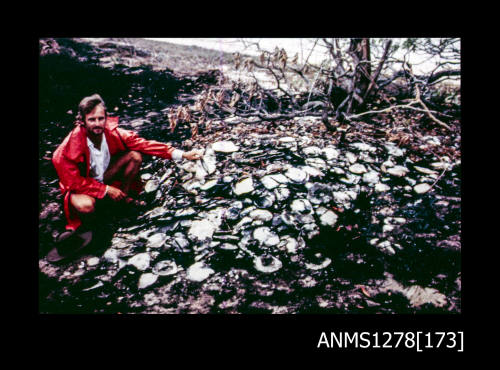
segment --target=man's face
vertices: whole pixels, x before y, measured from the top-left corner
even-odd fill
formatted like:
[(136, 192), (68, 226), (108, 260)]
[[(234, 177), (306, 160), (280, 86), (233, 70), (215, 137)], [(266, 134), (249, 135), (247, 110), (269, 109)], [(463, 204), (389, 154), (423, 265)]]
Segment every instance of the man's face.
[(101, 136), (104, 131), (106, 120), (106, 115), (104, 107), (102, 104), (99, 104), (88, 114), (85, 117), (85, 126), (89, 133), (96, 136)]

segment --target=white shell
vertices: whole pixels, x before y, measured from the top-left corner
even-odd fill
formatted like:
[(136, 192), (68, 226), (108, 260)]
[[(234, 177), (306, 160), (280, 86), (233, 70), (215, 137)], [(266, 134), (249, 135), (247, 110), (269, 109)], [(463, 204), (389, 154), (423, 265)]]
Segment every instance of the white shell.
[(398, 148), (393, 142), (388, 142), (384, 145), (389, 154), (398, 157), (404, 155), (405, 150), (403, 149)]
[(321, 215), (320, 220), (322, 225), (324, 226), (328, 226), (332, 227), (336, 224), (338, 217), (333, 211), (329, 210), (327, 211)]
[(251, 211), (249, 215), (252, 219), (257, 220), (268, 221), (272, 220), (273, 217), (272, 213), (266, 210), (258, 209)]
[(306, 147), (302, 149), (304, 154), (308, 156), (317, 156), (321, 155), (322, 151), (319, 147), (315, 146), (309, 146), (311, 147)]
[(403, 166), (397, 165), (396, 166), (389, 168), (386, 172), (394, 176), (398, 177), (402, 177), (406, 175), (409, 171), (409, 169)]
[(153, 268), (153, 272), (158, 275), (163, 276), (173, 275), (179, 271), (179, 268), (174, 261), (166, 260), (157, 263)]
[(354, 164), (357, 160), (358, 157), (353, 153), (349, 152), (346, 152), (345, 157), (346, 155), (347, 160), (352, 164)]
[(193, 240), (193, 239), (198, 240), (203, 240), (211, 238), (216, 229), (216, 225), (211, 222), (207, 220), (196, 220), (192, 222), (192, 223), (190, 228), (188, 232), (188, 237)]
[(322, 149), (323, 154), (327, 160), (330, 160), (338, 158), (339, 154), (340, 154), (338, 150), (332, 147), (326, 147)]
[(429, 184), (425, 183), (422, 183), (417, 185), (412, 189), (418, 194), (423, 194), (427, 192), (431, 189), (431, 186)]
[(103, 258), (107, 261), (111, 263), (115, 263), (118, 262), (119, 258), (119, 254), (118, 250), (113, 248), (108, 248), (110, 249), (107, 249), (103, 256)]
[(331, 264), (331, 259), (327, 257), (328, 258), (325, 258), (323, 262), (319, 264), (307, 263), (305, 263), (306, 268), (310, 269), (311, 270), (318, 270), (322, 269), (326, 267)]
[(295, 199), (290, 206), (293, 213), (302, 213), (308, 210), (312, 210), (312, 206), (308, 199)]
[(128, 259), (128, 264), (135, 266), (138, 270), (144, 271), (145, 270), (149, 267), (150, 261), (150, 255), (147, 253), (140, 253)]
[(92, 257), (88, 259), (87, 260), (86, 262), (87, 266), (94, 266), (98, 264), (100, 260), (98, 257)]
[(379, 182), (379, 174), (375, 171), (371, 171), (369, 172), (364, 174), (363, 177), (363, 181), (367, 183), (370, 183), (375, 184)]
[(251, 192), (254, 190), (253, 181), (251, 177), (242, 180), (237, 183), (236, 184), (233, 190), (236, 195), (239, 195)]
[(188, 268), (186, 278), (192, 281), (196, 281), (200, 282), (204, 280), (209, 277), (209, 276), (215, 272), (214, 270), (208, 267), (202, 262), (196, 262)]
[(211, 188), (217, 184), (218, 180), (214, 179), (215, 180), (208, 180), (205, 184), (200, 187), (200, 190), (207, 190)]
[(254, 238), (262, 243), (267, 246), (273, 246), (278, 244), (280, 240), (278, 235), (273, 232), (267, 227), (259, 227), (254, 230), (253, 235)]
[(350, 146), (355, 148), (361, 151), (365, 151), (374, 152), (376, 151), (376, 148), (367, 144), (360, 142), (356, 142), (358, 143), (352, 143)]
[(151, 236), (148, 239), (147, 247), (154, 248), (158, 248), (162, 246), (167, 239), (168, 238), (166, 234), (164, 233), (156, 233)]
[(419, 172), (429, 175), (436, 175), (439, 173), (435, 171), (430, 169), (418, 166), (414, 166), (414, 169), (418, 171)]
[(375, 191), (378, 192), (385, 192), (390, 190), (391, 189), (390, 186), (387, 185), (382, 183), (377, 183), (375, 186)]
[(138, 284), (138, 288), (141, 289), (145, 288), (153, 284), (157, 281), (158, 277), (158, 275), (151, 273), (145, 273), (140, 276)]
[(152, 179), (148, 181), (147, 182), (144, 187), (144, 191), (148, 193), (151, 192), (155, 191), (158, 189), (159, 185), (159, 181), (156, 179)]
[(220, 141), (212, 144), (212, 149), (217, 152), (230, 153), (235, 152), (239, 150), (239, 147), (234, 144), (233, 142), (229, 141)]
[(302, 183), (306, 181), (307, 179), (307, 173), (304, 171), (300, 169), (295, 167), (291, 167), (286, 171), (285, 175), (293, 181), (298, 183)]
[[(325, 174), (318, 169), (314, 167), (308, 166), (302, 166), (303, 169), (309, 176), (314, 177), (323, 177), (324, 175)], [(316, 163), (318, 163), (317, 161)], [(324, 169), (324, 166), (323, 167)]]
[(283, 137), (279, 139), (279, 142), (284, 143), (288, 143), (295, 142), (296, 140), (295, 138), (291, 137), (287, 136), (289, 137)]
[(289, 189), (285, 187), (280, 187), (276, 189), (275, 188), (274, 193), (275, 195), (277, 200), (281, 202), (282, 201), (286, 200), (291, 194)]
[(297, 253), (298, 248), (299, 244), (297, 240), (296, 239), (292, 237), (288, 237), (286, 240), (285, 249), (286, 247), (287, 253), (293, 254)]
[(355, 163), (357, 164), (354, 164), (349, 167), (349, 171), (355, 174), (362, 174), (368, 172), (363, 164)]

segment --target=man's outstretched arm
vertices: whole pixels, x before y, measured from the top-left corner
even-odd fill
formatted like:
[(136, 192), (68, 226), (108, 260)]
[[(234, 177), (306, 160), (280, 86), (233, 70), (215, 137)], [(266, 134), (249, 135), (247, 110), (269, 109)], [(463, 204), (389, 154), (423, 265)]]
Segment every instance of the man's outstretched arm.
[(131, 150), (138, 151), (144, 154), (157, 156), (162, 158), (178, 160), (183, 159), (194, 160), (202, 158), (202, 155), (196, 151), (185, 152), (175, 148), (168, 144), (159, 142), (154, 140), (146, 140), (133, 131), (117, 128), (118, 132), (128, 149)]

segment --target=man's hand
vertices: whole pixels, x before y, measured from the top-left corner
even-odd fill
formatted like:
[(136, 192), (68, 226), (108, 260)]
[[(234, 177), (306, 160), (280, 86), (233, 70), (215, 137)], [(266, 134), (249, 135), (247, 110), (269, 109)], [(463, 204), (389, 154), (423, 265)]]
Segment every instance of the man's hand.
[(193, 151), (185, 152), (182, 155), (184, 159), (192, 160), (196, 160), (204, 158), (203, 157), (203, 155), (199, 152), (195, 150), (191, 150)]
[(106, 194), (110, 196), (109, 197), (115, 201), (119, 201), (125, 198), (126, 196), (126, 195), (123, 191), (118, 188), (108, 185)]

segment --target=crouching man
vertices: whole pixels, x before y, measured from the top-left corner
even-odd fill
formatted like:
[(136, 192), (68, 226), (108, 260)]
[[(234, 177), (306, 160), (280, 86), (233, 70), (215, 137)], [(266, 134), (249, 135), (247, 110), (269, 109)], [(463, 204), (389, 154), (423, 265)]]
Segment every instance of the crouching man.
[(67, 220), (66, 231), (59, 236), (57, 246), (48, 253), (47, 258), (50, 262), (57, 262), (69, 256), (89, 243), (92, 237), (92, 231), (83, 227), (95, 211), (96, 201), (107, 197), (116, 202), (131, 203), (138, 206), (145, 205), (133, 196), (139, 194), (141, 186), (138, 174), (142, 161), (142, 154), (177, 160), (183, 159), (196, 160), (202, 158), (201, 154), (195, 151), (186, 152), (174, 148), (168, 144), (141, 138), (134, 132), (118, 128), (118, 117), (108, 116), (104, 100), (97, 94), (83, 98), (78, 107), (77, 126), (66, 137), (54, 153), (52, 160), (60, 180), (59, 185), (64, 197), (64, 212)]

